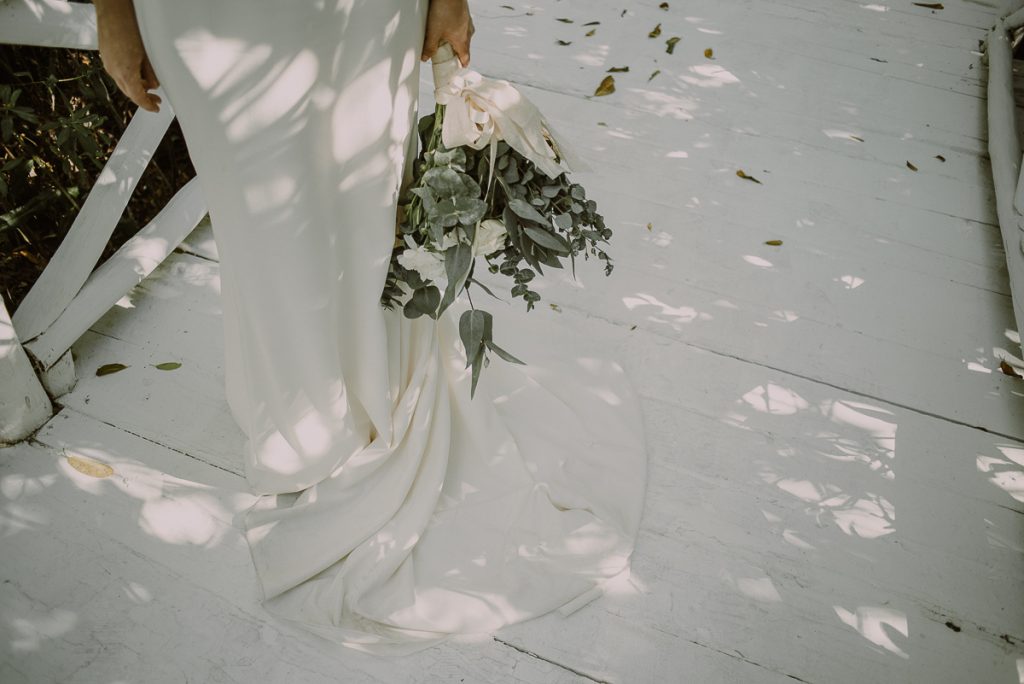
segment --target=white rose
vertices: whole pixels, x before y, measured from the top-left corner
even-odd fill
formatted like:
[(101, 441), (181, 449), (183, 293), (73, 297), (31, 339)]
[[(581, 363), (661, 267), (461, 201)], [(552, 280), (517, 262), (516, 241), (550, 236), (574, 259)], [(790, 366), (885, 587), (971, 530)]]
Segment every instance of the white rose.
[(505, 247), (505, 240), (506, 230), (503, 222), (496, 219), (488, 219), (481, 222), (477, 228), (473, 250), (473, 256), (486, 255)]
[(447, 280), (443, 255), (429, 251), (423, 246), (416, 246), (405, 250), (398, 256), (397, 260), (405, 268), (415, 271), (422, 277), (429, 280), (442, 289), (446, 286)]

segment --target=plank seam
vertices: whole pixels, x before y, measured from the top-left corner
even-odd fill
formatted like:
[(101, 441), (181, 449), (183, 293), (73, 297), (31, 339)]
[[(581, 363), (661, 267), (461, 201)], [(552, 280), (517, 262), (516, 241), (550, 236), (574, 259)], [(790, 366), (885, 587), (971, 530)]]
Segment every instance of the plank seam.
[(591, 676), (583, 672), (540, 655), (537, 653), (511, 643), (495, 636), (494, 641), (513, 649), (519, 652), (560, 668), (591, 681), (600, 684), (613, 684), (607, 680), (599, 679)]
[[(204, 465), (212, 467), (238, 478), (243, 479), (242, 474), (206, 460), (182, 450), (162, 443), (150, 437), (133, 431), (103, 419), (86, 413), (70, 406), (55, 402), (55, 406), (59, 408), (54, 415), (65, 410), (76, 413), (83, 417), (103, 424), (146, 441), (195, 461)], [(53, 445), (37, 440), (49, 448), (58, 448)]]

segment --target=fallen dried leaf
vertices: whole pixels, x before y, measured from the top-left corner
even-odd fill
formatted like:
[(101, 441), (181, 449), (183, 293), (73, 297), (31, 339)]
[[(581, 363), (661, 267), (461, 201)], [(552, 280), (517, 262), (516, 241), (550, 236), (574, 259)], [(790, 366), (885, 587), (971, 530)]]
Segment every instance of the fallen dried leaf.
[(660, 3), (659, 8), (667, 11), (669, 8), (669, 3), (667, 2), (664, 2)]
[(944, 156), (940, 155), (937, 155), (934, 157), (942, 162), (945, 162), (946, 160)]
[(907, 160), (906, 165), (909, 169), (913, 171), (918, 171), (917, 167), (913, 164)]
[(658, 70), (656, 70), (649, 76), (648, 81), (649, 82), (656, 76), (661, 73), (659, 68)]
[(864, 139), (854, 135), (850, 135), (849, 137), (854, 140), (861, 142), (864, 142)]
[(672, 54), (675, 46), (681, 38), (678, 37), (672, 37), (666, 41), (667, 46), (666, 51), (667, 53)]
[(752, 176), (747, 175), (743, 170), (737, 170), (736, 175), (741, 178), (755, 182), (759, 184), (763, 184), (759, 180)]
[(98, 478), (103, 478), (108, 477), (114, 473), (114, 469), (110, 465), (88, 458), (75, 455), (67, 455), (66, 458), (70, 466), (76, 470), (88, 476)]
[(705, 48), (704, 55), (705, 57), (710, 59), (713, 58), (713, 50), (710, 48), (706, 49)]
[(940, 10), (944, 9), (942, 3), (925, 3), (915, 2), (912, 4), (919, 6), (935, 10)]
[(1022, 377), (1013, 367), (1004, 360), (1000, 360), (1000, 368), (1003, 373), (1009, 375), (1013, 377), (1020, 378)]
[(765, 241), (765, 244), (768, 245), (775, 246), (779, 246), (783, 244), (783, 241), (778, 239), (772, 239), (774, 240), (769, 240)]
[(601, 82), (594, 94), (596, 96), (601, 96), (609, 94), (615, 91), (614, 77), (608, 74)]
[(628, 66), (623, 66), (625, 67), (613, 67), (608, 69), (607, 72), (609, 73), (622, 72), (626, 72), (630, 71)]
[(574, 23), (572, 19), (566, 18), (556, 18), (557, 21), (560, 21), (566, 23)]
[(647, 226), (647, 230), (650, 231), (652, 230), (652, 223), (650, 222), (648, 222), (646, 228)]
[(181, 362), (163, 362), (165, 363), (156, 364), (155, 367), (161, 370), (173, 370), (181, 367)]
[(559, 39), (556, 42), (557, 44), (565, 46), (570, 45), (572, 41), (567, 41)]
[(596, 29), (592, 29), (586, 33), (585, 36), (589, 37), (594, 35), (596, 31)]
[(105, 364), (96, 369), (96, 376), (101, 376), (113, 373), (129, 367), (120, 363), (111, 363), (109, 364)]
[(560, 308), (557, 304), (553, 303), (549, 303), (550, 308), (555, 311), (557, 312), (561, 312)]
[(655, 38), (659, 36), (661, 32), (661, 27), (660, 22), (649, 34), (650, 39), (651, 38)]

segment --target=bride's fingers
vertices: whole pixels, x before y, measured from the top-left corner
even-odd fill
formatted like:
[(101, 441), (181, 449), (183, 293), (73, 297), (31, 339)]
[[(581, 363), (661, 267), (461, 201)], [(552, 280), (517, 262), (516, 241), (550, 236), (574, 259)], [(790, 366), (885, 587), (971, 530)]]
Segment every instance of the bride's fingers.
[(159, 87), (159, 80), (147, 56), (143, 60), (143, 67), (142, 65), (144, 79), (147, 89), (154, 89)]
[(149, 111), (155, 112), (159, 111), (158, 103), (159, 97), (146, 92), (144, 81), (139, 75), (135, 77), (124, 79), (122, 90), (125, 92), (126, 96), (140, 107)]

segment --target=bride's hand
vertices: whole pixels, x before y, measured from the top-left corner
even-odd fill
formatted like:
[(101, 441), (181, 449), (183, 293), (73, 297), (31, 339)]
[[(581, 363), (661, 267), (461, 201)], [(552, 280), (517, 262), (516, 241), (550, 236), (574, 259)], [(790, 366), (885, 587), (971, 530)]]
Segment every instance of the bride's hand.
[(132, 0), (94, 0), (97, 22), (99, 52), (103, 67), (124, 94), (143, 109), (154, 112), (159, 112), (160, 96), (146, 92), (159, 86), (159, 82), (146, 54), (139, 31)]
[(445, 41), (449, 43), (463, 67), (468, 67), (470, 60), (470, 42), (475, 29), (469, 11), (468, 0), (430, 0), (421, 61), (425, 61), (433, 57), (440, 43)]

